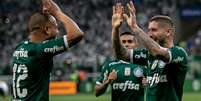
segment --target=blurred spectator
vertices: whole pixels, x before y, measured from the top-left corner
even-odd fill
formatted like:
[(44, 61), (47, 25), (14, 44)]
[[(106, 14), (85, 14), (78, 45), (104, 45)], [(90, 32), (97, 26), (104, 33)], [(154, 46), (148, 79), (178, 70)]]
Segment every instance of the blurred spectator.
[[(67, 14), (73, 17), (81, 28), (86, 33), (83, 41), (79, 44), (71, 49), (72, 52), (65, 53), (56, 57), (55, 58), (55, 67), (59, 67), (59, 68), (63, 67), (63, 63), (67, 58), (72, 58), (72, 63), (77, 65), (78, 69), (82, 67), (95, 67), (103, 63), (107, 57), (112, 57), (111, 42), (111, 24), (112, 6), (115, 0), (104, 0), (106, 1), (98, 0), (59, 0), (58, 2)], [(10, 62), (12, 54), (17, 43), (23, 40), (27, 40), (25, 38), (27, 35), (27, 27), (28, 16), (35, 10), (40, 9), (41, 0), (0, 0), (0, 31), (1, 35), (0, 40), (0, 61), (1, 59), (0, 66), (2, 71), (8, 71), (12, 69), (10, 66)], [(176, 0), (159, 0), (161, 1), (155, 0), (136, 0), (135, 4), (137, 8), (137, 18), (139, 21), (141, 27), (145, 27), (149, 17), (156, 14), (163, 14), (168, 15), (175, 11), (176, 7)], [(199, 52), (195, 54), (200, 54), (200, 51), (199, 49), (201, 41), (200, 42), (201, 36), (201, 29), (195, 38), (193, 36), (187, 44), (189, 49), (195, 51), (199, 51)], [(64, 33), (64, 28), (60, 29), (60, 34)], [(183, 0), (180, 4), (187, 2), (187, 0)], [(11, 74), (11, 72), (3, 72), (1, 73)], [(121, 30), (127, 30), (126, 28)], [(76, 48), (79, 47), (79, 50)]]

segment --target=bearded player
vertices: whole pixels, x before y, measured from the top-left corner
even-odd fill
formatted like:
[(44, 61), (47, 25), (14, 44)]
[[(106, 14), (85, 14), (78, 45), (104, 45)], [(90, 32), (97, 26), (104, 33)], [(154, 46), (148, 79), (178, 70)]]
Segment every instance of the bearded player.
[[(174, 31), (174, 27), (172, 19), (170, 17), (162, 15), (158, 15), (153, 17), (149, 20), (148, 27), (148, 34), (147, 34), (137, 25), (135, 8), (132, 2), (130, 1), (127, 5), (129, 12), (129, 17), (126, 13), (122, 15), (122, 19), (123, 17), (134, 34), (135, 32), (134, 36), (138, 38), (146, 48), (147, 50), (142, 51), (137, 53), (135, 50), (129, 50), (125, 49), (119, 40), (119, 34), (117, 33), (112, 33), (112, 36), (113, 48), (118, 59), (121, 59), (126, 61), (130, 61), (134, 63), (140, 63), (146, 65), (147, 65), (148, 69), (147, 79), (149, 85), (146, 93), (147, 95), (147, 101), (181, 101), (182, 99), (183, 90), (183, 86), (188, 67), (187, 62), (188, 64), (186, 51), (182, 48), (178, 46), (175, 46), (173, 41)], [(122, 23), (122, 20), (119, 20), (120, 23)], [(114, 30), (117, 27), (113, 27)]]

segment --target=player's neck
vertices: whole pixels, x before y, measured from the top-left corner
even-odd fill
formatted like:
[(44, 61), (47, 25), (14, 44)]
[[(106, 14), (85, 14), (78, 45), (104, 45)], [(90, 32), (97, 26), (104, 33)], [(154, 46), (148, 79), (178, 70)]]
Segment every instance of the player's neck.
[(34, 43), (38, 43), (43, 41), (47, 38), (46, 37), (44, 34), (36, 33), (31, 33), (29, 36), (29, 40)]
[(174, 45), (173, 40), (167, 40), (163, 45), (163, 47), (168, 48), (172, 48)]

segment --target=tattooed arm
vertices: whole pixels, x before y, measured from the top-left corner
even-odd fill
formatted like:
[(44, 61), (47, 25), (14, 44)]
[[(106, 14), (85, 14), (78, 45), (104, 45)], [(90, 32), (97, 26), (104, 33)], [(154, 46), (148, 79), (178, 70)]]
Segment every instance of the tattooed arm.
[(129, 16), (125, 14), (123, 15), (132, 31), (136, 33), (135, 35), (144, 45), (149, 51), (150, 53), (151, 54), (156, 57), (164, 61), (168, 62), (170, 58), (170, 57), (169, 53), (168, 48), (161, 47), (159, 44), (152, 39), (137, 25), (135, 12), (135, 8), (131, 0), (129, 4), (127, 4), (127, 5), (129, 12), (130, 16)]
[(135, 30), (135, 31), (137, 34), (135, 36), (140, 39), (144, 46), (149, 50), (150, 54), (151, 54), (156, 57), (164, 61), (169, 62), (170, 59), (168, 58), (170, 58), (168, 48), (161, 47), (161, 46), (147, 35), (143, 30), (139, 28), (140, 29)]
[(113, 51), (116, 58), (119, 59), (127, 61), (129, 61), (129, 52), (127, 50), (122, 44), (120, 40), (119, 31), (119, 29), (123, 20), (123, 5), (122, 7), (121, 3), (118, 3), (114, 6), (113, 7), (112, 23), (112, 41)]

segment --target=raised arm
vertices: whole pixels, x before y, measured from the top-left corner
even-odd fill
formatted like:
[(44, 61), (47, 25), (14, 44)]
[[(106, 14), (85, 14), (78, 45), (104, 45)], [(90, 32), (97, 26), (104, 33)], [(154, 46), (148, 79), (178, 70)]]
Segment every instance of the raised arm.
[(121, 3), (118, 3), (114, 6), (113, 7), (112, 23), (112, 41), (113, 51), (116, 58), (122, 60), (129, 61), (129, 54), (128, 50), (124, 47), (120, 41), (119, 30), (120, 27), (122, 23), (123, 19), (123, 5), (122, 7)]
[(55, 17), (56, 17), (56, 19), (63, 23), (64, 26), (66, 31), (67, 39), (69, 47), (73, 46), (74, 45), (80, 41), (83, 37), (84, 33), (82, 31), (78, 26), (70, 17), (63, 13), (57, 4), (51, 0), (43, 0), (43, 10), (46, 11), (51, 14)]
[(150, 54), (151, 54), (156, 57), (165, 61), (168, 62), (170, 57), (168, 51), (168, 49), (160, 46), (160, 45), (151, 38), (137, 25), (136, 17), (136, 13), (135, 8), (131, 0), (127, 5), (129, 12), (129, 16), (126, 14), (123, 15), (127, 22), (131, 30), (135, 33), (136, 33), (135, 35), (138, 39), (142, 40), (141, 41), (148, 50), (149, 50)]

